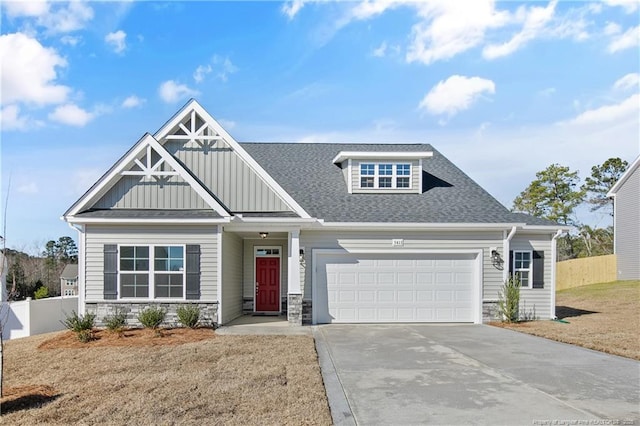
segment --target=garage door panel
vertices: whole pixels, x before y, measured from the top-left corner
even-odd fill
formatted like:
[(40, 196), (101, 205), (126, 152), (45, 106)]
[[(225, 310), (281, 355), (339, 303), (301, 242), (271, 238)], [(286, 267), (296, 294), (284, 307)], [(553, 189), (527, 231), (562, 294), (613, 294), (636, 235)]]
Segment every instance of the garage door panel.
[[(361, 255), (344, 254), (318, 256), (317, 280), (320, 284), (318, 291), (326, 291), (326, 306), (316, 306), (319, 322), (473, 322), (473, 315), (475, 267), (475, 254), (424, 254), (420, 255), (374, 254)], [(314, 303), (323, 300), (325, 296), (321, 296)]]

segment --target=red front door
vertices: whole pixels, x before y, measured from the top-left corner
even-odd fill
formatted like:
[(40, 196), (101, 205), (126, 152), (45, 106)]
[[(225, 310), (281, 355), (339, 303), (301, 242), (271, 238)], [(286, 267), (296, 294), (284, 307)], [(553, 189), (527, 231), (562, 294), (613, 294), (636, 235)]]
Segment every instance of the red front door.
[(255, 310), (262, 312), (273, 311), (278, 312), (280, 309), (280, 259), (275, 257), (258, 257), (256, 260), (256, 303)]

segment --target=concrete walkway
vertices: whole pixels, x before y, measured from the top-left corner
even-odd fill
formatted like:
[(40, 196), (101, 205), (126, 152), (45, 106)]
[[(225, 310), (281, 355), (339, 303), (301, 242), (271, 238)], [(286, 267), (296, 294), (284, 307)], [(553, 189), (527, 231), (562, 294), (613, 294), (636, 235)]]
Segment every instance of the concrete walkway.
[[(335, 424), (388, 425), (433, 424), (594, 424), (601, 420), (619, 421), (611, 424), (640, 424), (640, 363), (635, 361), (494, 327), (478, 325), (330, 325), (316, 327), (314, 332), (324, 380)], [(582, 420), (590, 423), (569, 423)]]
[(217, 334), (226, 335), (311, 335), (312, 331), (310, 326), (293, 327), (289, 325), (286, 317), (282, 316), (260, 316), (244, 315), (232, 321), (228, 324), (215, 329)]

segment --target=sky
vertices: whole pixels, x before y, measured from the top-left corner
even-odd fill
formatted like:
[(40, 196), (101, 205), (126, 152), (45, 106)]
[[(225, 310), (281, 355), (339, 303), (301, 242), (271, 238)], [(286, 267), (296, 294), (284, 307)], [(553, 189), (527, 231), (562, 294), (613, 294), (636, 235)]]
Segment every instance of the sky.
[[(640, 2), (617, 0), (597, 2), (571, 1), (498, 2), (489, 0), (379, 1), (316, 1), (196, 2), (143, 2), (1, 2), (0, 60), (2, 65), (0, 138), (2, 210), (8, 247), (34, 252), (48, 240), (77, 235), (59, 217), (146, 132), (154, 133), (191, 98), (197, 99), (238, 142), (343, 143), (430, 143), (508, 208), (514, 199), (534, 179), (536, 173), (555, 163), (577, 170), (584, 179), (593, 167), (613, 156), (631, 162), (640, 154)], [(579, 209), (576, 220), (596, 226), (611, 225), (610, 216)]]

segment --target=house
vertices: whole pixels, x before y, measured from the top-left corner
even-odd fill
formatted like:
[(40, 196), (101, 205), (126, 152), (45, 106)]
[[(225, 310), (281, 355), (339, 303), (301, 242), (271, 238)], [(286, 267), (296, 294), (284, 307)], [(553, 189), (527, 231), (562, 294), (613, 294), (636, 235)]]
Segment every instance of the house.
[(60, 276), (60, 296), (78, 296), (78, 264), (67, 264), (64, 268)]
[(426, 144), (338, 144), (238, 143), (197, 101), (191, 100), (154, 134), (144, 134), (62, 217), (79, 231), (79, 302), (81, 312), (95, 312), (98, 320), (120, 308), (135, 313), (146, 306), (160, 304), (173, 316), (178, 304), (197, 304), (206, 315), (222, 325), (243, 314), (286, 314), (291, 324), (343, 322), (454, 322), (480, 323), (495, 317), (499, 291), (510, 270), (522, 276), (521, 308), (540, 318), (554, 318), (556, 240), (564, 228), (552, 222), (509, 211), (433, 147)]
[(606, 196), (613, 197), (614, 203), (614, 250), (617, 260), (617, 275), (619, 280), (640, 280), (640, 157), (639, 155)]

